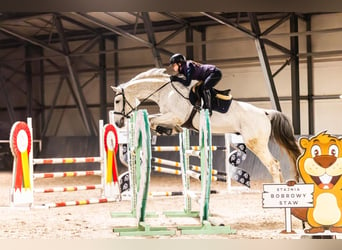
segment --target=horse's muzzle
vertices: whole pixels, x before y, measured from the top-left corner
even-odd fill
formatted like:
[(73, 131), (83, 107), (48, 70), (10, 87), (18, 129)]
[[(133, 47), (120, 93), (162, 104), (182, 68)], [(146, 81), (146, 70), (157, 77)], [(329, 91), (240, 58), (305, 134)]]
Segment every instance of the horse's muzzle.
[(125, 124), (125, 118), (123, 117), (122, 116), (118, 122), (115, 122), (115, 123), (118, 128), (122, 128)]

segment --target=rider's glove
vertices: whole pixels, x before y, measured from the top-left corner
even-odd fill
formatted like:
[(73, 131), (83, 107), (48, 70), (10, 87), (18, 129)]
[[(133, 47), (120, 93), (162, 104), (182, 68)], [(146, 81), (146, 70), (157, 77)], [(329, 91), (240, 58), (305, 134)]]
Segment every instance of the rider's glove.
[(173, 82), (174, 81), (178, 81), (178, 77), (173, 75), (170, 76), (170, 81)]

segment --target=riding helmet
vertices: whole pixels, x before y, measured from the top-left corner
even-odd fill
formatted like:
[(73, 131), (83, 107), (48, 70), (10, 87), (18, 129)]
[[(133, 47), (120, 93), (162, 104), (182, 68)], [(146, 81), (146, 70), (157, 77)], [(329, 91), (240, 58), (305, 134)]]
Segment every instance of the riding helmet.
[(186, 59), (182, 54), (176, 53), (178, 54), (175, 54), (171, 56), (169, 61), (170, 63), (170, 65), (176, 63), (183, 63), (187, 60)]

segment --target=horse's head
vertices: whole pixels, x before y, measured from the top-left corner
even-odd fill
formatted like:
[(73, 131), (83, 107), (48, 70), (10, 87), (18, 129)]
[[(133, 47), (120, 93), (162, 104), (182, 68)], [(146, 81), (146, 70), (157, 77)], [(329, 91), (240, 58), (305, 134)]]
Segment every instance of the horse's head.
[(133, 98), (128, 95), (126, 95), (125, 89), (122, 87), (117, 87), (111, 86), (111, 87), (115, 93), (114, 98), (114, 115), (115, 113), (114, 120), (116, 126), (120, 128), (124, 126), (126, 118), (128, 118), (137, 105), (137, 100), (131, 99)]
[(159, 104), (159, 98), (161, 90), (165, 91), (165, 87), (169, 84), (169, 75), (164, 73), (166, 69), (154, 68), (137, 75), (129, 81), (120, 85), (116, 87), (112, 86), (113, 91), (115, 92), (114, 101), (114, 120), (116, 125), (120, 128), (125, 125), (125, 120), (131, 115), (133, 111), (137, 109), (140, 105), (148, 100), (151, 100)]

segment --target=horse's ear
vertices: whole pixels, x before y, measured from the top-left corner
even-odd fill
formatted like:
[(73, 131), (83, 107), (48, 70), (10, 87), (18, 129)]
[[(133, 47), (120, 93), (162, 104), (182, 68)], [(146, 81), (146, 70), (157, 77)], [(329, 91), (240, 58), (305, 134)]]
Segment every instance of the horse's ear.
[(119, 88), (114, 86), (111, 86), (112, 90), (115, 92), (119, 92)]

